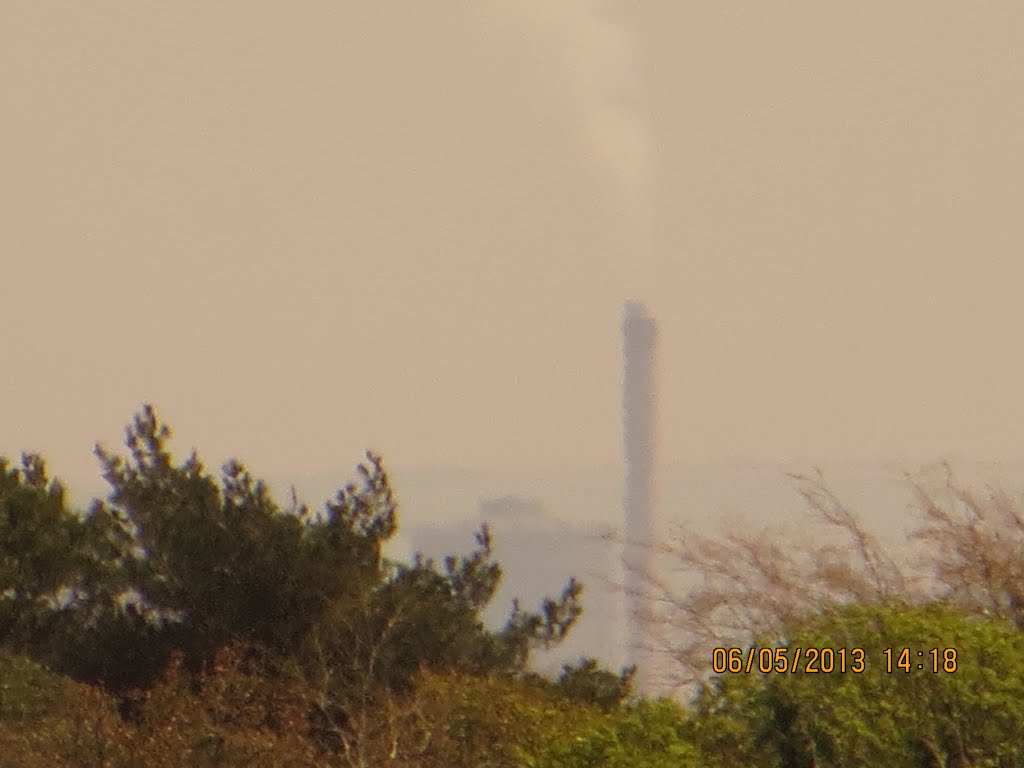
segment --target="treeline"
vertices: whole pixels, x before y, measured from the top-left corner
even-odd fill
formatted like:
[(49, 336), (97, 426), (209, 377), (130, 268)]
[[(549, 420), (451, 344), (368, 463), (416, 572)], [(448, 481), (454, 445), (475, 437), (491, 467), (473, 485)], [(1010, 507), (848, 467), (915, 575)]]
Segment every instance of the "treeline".
[[(232, 460), (213, 476), (194, 454), (179, 463), (169, 452), (170, 429), (146, 406), (126, 429), (126, 455), (96, 448), (111, 493), (85, 511), (69, 509), (61, 484), (49, 477), (41, 457), (25, 455), (18, 466), (0, 459), (0, 764), (7, 766), (392, 766), (396, 768), (760, 766), (767, 768), (990, 766), (1024, 766), (1024, 643), (1004, 595), (998, 607), (959, 598), (993, 585), (925, 596), (873, 568), (880, 591), (857, 591), (859, 573), (846, 562), (846, 594), (820, 592), (826, 572), (808, 572), (801, 588), (762, 551), (759, 566), (776, 579), (734, 578), (733, 614), (761, 594), (762, 610), (781, 600), (780, 588), (795, 592), (771, 621), (724, 627), (730, 599), (707, 585), (667, 602), (676, 612), (717, 633), (713, 642), (748, 648), (861, 648), (861, 665), (829, 673), (742, 671), (708, 676), (712, 653), (703, 653), (703, 682), (689, 706), (634, 696), (632, 668), (612, 672), (585, 658), (551, 679), (530, 671), (531, 651), (561, 642), (582, 612), (582, 587), (574, 580), (532, 612), (513, 603), (504, 627), (490, 630), (481, 619), (502, 577), (484, 526), (469, 554), (394, 563), (382, 550), (398, 528), (397, 505), (381, 459), (369, 453), (356, 479), (316, 512), (297, 501), (282, 509), (245, 467)], [(984, 559), (1011, 568), (1007, 553), (986, 543), (995, 523), (957, 522), (931, 511), (967, 543), (943, 562), (941, 573), (965, 574)], [(689, 557), (711, 567), (726, 546)], [(878, 552), (858, 528), (868, 565)], [(1013, 517), (1001, 518), (1004, 542), (1013, 533)], [(680, 665), (695, 665), (697, 657), (680, 653)], [(955, 669), (941, 667), (955, 648)]]

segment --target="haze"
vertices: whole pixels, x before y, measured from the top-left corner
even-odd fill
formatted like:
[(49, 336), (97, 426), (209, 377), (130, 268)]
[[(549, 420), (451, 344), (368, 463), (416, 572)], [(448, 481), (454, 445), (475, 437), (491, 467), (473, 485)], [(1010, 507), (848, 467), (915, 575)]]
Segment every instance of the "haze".
[(0, 455), (41, 450), (57, 473), (79, 483), (97, 477), (92, 443), (120, 444), (123, 426), (142, 402), (153, 402), (174, 427), (182, 453), (196, 445), (212, 466), (235, 455), (273, 476), (348, 469), (371, 447), (395, 465), (414, 467), (577, 467), (615, 464), (621, 455), (621, 312), (624, 299), (643, 298), (658, 321), (659, 447), (663, 461), (718, 460), (742, 455), (777, 461), (911, 457), (1019, 458), (1024, 364), (1015, 339), (1024, 319), (1021, 297), (1024, 181), (1024, 7), (1016, 3), (799, 3), (779, 4), (535, 2), (244, 2), (6, 3), (0, 11), (0, 317), (5, 332), (0, 377)]

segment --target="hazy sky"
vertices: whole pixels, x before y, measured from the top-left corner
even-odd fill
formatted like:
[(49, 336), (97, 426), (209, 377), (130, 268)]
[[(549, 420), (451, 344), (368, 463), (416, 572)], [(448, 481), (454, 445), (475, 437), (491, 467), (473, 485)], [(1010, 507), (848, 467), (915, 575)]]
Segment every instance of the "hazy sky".
[(1024, 286), (1024, 5), (1016, 2), (714, 3), (485, 2), (124, 2), (3, 3), (0, 9), (0, 306), (0, 454), (41, 449), (59, 473), (74, 478), (95, 474), (92, 442), (115, 444), (139, 403), (153, 401), (176, 430), (182, 452), (196, 445), (212, 464), (237, 454), (268, 475), (351, 466), (368, 446), (407, 466), (614, 463), (620, 454), (620, 321), (624, 299), (643, 298), (659, 322), (660, 442), (663, 460), (724, 457), (1022, 456)]

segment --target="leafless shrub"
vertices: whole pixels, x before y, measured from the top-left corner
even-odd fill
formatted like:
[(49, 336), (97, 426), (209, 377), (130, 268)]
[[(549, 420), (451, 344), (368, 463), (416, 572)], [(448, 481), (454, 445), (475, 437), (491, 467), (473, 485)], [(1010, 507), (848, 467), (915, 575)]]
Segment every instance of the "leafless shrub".
[(808, 522), (797, 530), (732, 531), (711, 537), (680, 526), (666, 544), (627, 542), (631, 546), (647, 546), (652, 564), (639, 574), (635, 565), (624, 565), (642, 587), (625, 587), (627, 595), (640, 597), (630, 619), (647, 624), (649, 643), (642, 649), (671, 660), (670, 667), (656, 670), (666, 688), (683, 691), (708, 677), (713, 647), (742, 647), (758, 638), (783, 637), (786, 626), (837, 605), (882, 603), (897, 600), (915, 604), (938, 599), (950, 602), (967, 613), (1002, 616), (1024, 629), (1024, 518), (1019, 501), (992, 486), (979, 493), (960, 484), (945, 463), (939, 483), (927, 473), (903, 473), (914, 495), (910, 508), (921, 520), (902, 546), (885, 544), (869, 532), (855, 512), (830, 490), (820, 469), (813, 474), (789, 476), (808, 507)]
[(971, 490), (958, 483), (948, 465), (943, 465), (945, 480), (937, 489), (919, 480), (912, 480), (916, 501), (923, 518), (922, 525), (911, 535), (930, 555), (931, 575), (940, 597), (968, 613), (999, 616), (1024, 629), (1024, 522), (1019, 501), (1000, 488), (989, 486), (981, 491)]

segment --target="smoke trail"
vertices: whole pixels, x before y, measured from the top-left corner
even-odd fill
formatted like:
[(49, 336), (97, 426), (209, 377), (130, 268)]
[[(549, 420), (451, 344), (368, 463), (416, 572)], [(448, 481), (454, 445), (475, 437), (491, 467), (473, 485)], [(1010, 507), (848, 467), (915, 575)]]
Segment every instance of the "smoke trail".
[[(651, 133), (648, 118), (639, 107), (639, 78), (636, 39), (629, 28), (609, 15), (607, 5), (597, 0), (493, 0), (480, 6), (498, 34), (520, 33), (539, 50), (550, 79), (564, 83), (588, 158), (602, 185), (608, 190), (623, 230), (623, 244), (629, 257), (625, 281), (643, 288), (634, 294), (646, 293), (653, 279)], [(649, 542), (653, 535), (654, 409), (654, 351), (656, 330), (654, 321), (641, 304), (630, 302), (626, 307), (623, 328), (625, 371), (623, 395), (624, 444), (627, 472), (624, 506), (627, 540)], [(654, 657), (641, 647), (649, 644), (649, 604), (641, 597), (630, 596), (629, 611), (630, 653), (642, 665), (637, 683), (642, 690), (651, 686)], [(625, 576), (630, 595), (643, 591), (645, 584), (641, 572), (649, 571), (650, 561), (646, 547), (627, 546), (624, 554), (635, 570)]]
[(615, 207), (620, 211), (626, 241), (635, 259), (645, 260), (650, 253), (652, 196), (651, 189), (651, 142), (649, 121), (638, 105), (639, 82), (635, 36), (627, 26), (609, 16), (606, 4), (593, 0), (543, 0), (512, 2), (492, 1), (483, 6), (495, 23), (513, 24), (543, 46), (544, 53), (552, 59), (552, 77), (568, 77), (568, 91), (579, 119), (579, 128), (593, 166), (611, 190)]

